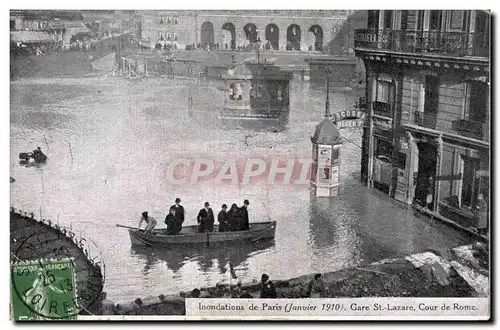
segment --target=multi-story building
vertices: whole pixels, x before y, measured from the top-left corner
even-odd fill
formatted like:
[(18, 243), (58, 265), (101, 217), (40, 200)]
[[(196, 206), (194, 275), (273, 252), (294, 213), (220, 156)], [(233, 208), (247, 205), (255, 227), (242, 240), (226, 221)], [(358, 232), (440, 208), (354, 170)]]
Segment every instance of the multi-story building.
[(340, 31), (351, 11), (327, 10), (322, 11), (314, 10), (268, 10), (260, 11), (216, 10), (212, 11), (178, 10), (176, 11), (139, 11), (142, 18), (142, 38), (151, 40), (151, 44), (175, 44), (179, 48), (184, 49), (186, 45), (200, 46), (204, 48), (216, 45), (221, 49), (230, 49), (247, 44), (255, 43), (259, 40), (263, 43), (268, 41), (273, 50), (321, 51)]
[(84, 33), (89, 31), (85, 26), (81, 12), (71, 11), (29, 10), (12, 10), (10, 13), (10, 39), (13, 44), (41, 45), (50, 46), (54, 48), (69, 48), (71, 37), (79, 33)]
[(367, 29), (360, 29), (355, 31), (355, 54), (364, 61), (366, 69), (366, 97), (370, 116), (364, 131), (362, 158), (362, 178), (369, 185), (381, 189), (396, 199), (405, 203), (417, 205), (420, 210), (440, 218), (451, 220), (465, 227), (474, 227), (477, 222), (477, 207), (484, 207), (484, 202), (478, 203), (478, 196), (482, 193), (489, 204), (490, 137), (490, 12), (478, 10), (377, 10), (368, 12)]

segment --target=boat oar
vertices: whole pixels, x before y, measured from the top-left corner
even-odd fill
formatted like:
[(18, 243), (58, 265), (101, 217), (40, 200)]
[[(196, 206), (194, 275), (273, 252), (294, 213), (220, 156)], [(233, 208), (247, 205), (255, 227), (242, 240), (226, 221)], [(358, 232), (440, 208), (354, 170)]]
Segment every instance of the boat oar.
[(137, 227), (125, 226), (126, 225), (116, 224), (117, 227), (132, 229), (138, 229)]

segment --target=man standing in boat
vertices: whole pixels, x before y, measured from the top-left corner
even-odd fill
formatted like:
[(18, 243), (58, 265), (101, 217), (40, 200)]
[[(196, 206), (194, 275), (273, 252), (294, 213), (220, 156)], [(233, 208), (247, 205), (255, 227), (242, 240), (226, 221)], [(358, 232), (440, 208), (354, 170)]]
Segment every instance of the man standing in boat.
[(249, 223), (248, 208), (249, 202), (246, 198), (243, 203), (243, 205), (240, 209), (241, 217), (241, 226), (240, 230), (249, 230)]
[(156, 227), (157, 223), (156, 219), (150, 216), (148, 216), (148, 212), (146, 211), (144, 213), (143, 211), (138, 227), (139, 230), (141, 226), (144, 221), (146, 223), (146, 227), (145, 230), (146, 234), (151, 234), (155, 227)]
[(180, 228), (178, 228), (178, 219), (176, 215), (176, 211), (174, 207), (171, 207), (168, 214), (165, 219), (165, 223), (167, 226), (167, 235), (176, 235), (179, 231), (180, 233)]
[(227, 217), (229, 225), (230, 231), (239, 231), (241, 226), (240, 222), (240, 212), (238, 207), (237, 204), (232, 204), (231, 208), (230, 209), (227, 213)]
[(227, 206), (226, 204), (223, 204), (221, 208), (221, 210), (218, 215), (219, 228), (219, 232), (231, 231), (230, 226), (228, 221)]
[(175, 199), (175, 204), (171, 206), (171, 210), (173, 207), (175, 210), (175, 215), (177, 219), (177, 220), (180, 224), (181, 228), (185, 218), (185, 211), (182, 205), (180, 205), (181, 201), (180, 197)]
[(200, 233), (205, 232), (211, 232), (213, 231), (214, 221), (214, 216), (213, 211), (210, 207), (210, 204), (206, 201), (204, 205), (205, 206), (204, 208), (200, 210), (197, 219), (199, 226), (199, 231)]

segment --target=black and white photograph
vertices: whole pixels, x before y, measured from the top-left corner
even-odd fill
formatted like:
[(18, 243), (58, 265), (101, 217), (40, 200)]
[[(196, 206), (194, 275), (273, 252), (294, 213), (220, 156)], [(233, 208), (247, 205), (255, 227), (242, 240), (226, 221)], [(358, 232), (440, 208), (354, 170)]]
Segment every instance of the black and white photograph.
[(327, 9), (258, 9), (251, 9), (50, 9), (10, 9), (10, 107), (9, 111), (10, 228), (10, 321), (127, 320), (312, 320), (489, 321), (491, 316), (490, 254), (492, 193), (491, 61), (492, 13), (489, 9)]

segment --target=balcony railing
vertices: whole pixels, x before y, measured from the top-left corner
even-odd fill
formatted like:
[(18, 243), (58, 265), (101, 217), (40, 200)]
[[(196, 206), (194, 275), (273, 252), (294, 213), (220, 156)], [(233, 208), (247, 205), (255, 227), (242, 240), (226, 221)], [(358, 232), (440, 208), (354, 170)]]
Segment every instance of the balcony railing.
[(455, 129), (458, 131), (460, 135), (463, 135), (469, 137), (480, 139), (484, 138), (483, 137), (484, 124), (481, 122), (474, 121), (470, 120), (461, 119), (454, 122)]
[(410, 121), (411, 124), (413, 124), (424, 127), (434, 129), (436, 128), (437, 121), (437, 117), (435, 114), (429, 115), (424, 112), (418, 111), (414, 111), (413, 121)]
[[(438, 124), (437, 119), (437, 114), (432, 113), (430, 114), (423, 112), (419, 111), (415, 111), (409, 119), (407, 123), (411, 125), (415, 125), (427, 128), (438, 130), (445, 131), (452, 134), (456, 134), (475, 139), (482, 140), (485, 138), (485, 123), (480, 121), (467, 120), (463, 119), (455, 120), (451, 122), (451, 127), (446, 124)], [(446, 122), (446, 118), (441, 118), (442, 122)]]
[(373, 108), (375, 116), (376, 115), (385, 117), (392, 118), (392, 105), (389, 103), (382, 102), (378, 101), (374, 101), (373, 104)]
[(489, 52), (490, 42), (487, 34), (481, 33), (451, 32), (429, 31), (378, 30), (379, 29), (357, 29), (355, 32), (355, 48), (362, 48), (388, 50), (397, 52), (410, 53), (423, 53), (438, 54), (461, 57), (468, 56), (489, 57)]

